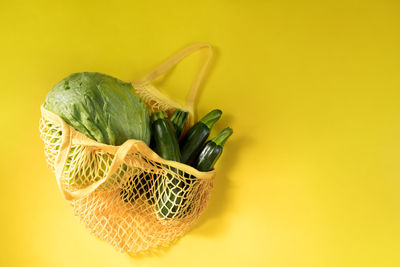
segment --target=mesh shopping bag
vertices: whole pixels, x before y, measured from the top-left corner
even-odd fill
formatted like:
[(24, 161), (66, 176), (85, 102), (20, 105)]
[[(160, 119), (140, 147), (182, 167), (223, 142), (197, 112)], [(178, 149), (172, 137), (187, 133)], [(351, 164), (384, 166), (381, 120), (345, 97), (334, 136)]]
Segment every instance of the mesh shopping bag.
[[(215, 176), (215, 171), (201, 172), (190, 166), (177, 162), (162, 159), (143, 142), (139, 140), (128, 140), (120, 146), (113, 146), (97, 142), (77, 131), (57, 115), (47, 110), (42, 105), (39, 131), (44, 144), (44, 150), (47, 164), (55, 174), (59, 188), (72, 207), (74, 213), (79, 219), (95, 236), (109, 243), (121, 251), (135, 253), (170, 242), (188, 231), (198, 218), (207, 205)], [(141, 80), (132, 82), (135, 90), (148, 106), (150, 111), (163, 110), (170, 113), (179, 108), (188, 110), (190, 118), (188, 126), (192, 124), (195, 116), (194, 107), (200, 84), (203, 79), (212, 55), (211, 47), (207, 44), (195, 44), (177, 53)], [(202, 48), (207, 48), (208, 56), (188, 94), (185, 105), (181, 105), (161, 93), (151, 83), (155, 78), (169, 70), (186, 56)]]
[[(132, 82), (134, 88), (137, 93), (148, 106), (151, 112), (159, 110), (163, 110), (170, 114), (176, 109), (180, 108), (189, 112), (189, 116), (187, 122), (188, 126), (192, 125), (195, 119), (195, 112), (194, 107), (195, 107), (199, 89), (208, 68), (213, 55), (211, 46), (208, 44), (203, 44), (201, 43), (192, 45), (180, 51), (174, 55), (143, 78), (144, 79)], [(179, 103), (163, 94), (151, 83), (157, 78), (170, 70), (184, 58), (199, 49), (206, 49), (208, 53), (207, 57), (189, 91), (187, 95), (185, 106)]]

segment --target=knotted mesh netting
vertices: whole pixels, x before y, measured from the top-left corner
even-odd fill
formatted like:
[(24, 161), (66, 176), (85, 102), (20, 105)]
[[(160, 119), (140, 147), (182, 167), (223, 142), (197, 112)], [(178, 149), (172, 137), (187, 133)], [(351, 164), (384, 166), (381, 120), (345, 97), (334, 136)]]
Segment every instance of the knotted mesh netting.
[(40, 129), (41, 137), (44, 142), (44, 149), (47, 163), (56, 176), (59, 186), (65, 197), (71, 203), (74, 213), (79, 219), (94, 235), (111, 244), (120, 251), (129, 252), (137, 252), (169, 242), (184, 234), (196, 221), (208, 202), (213, 183), (215, 172), (200, 172), (191, 167), (178, 162), (168, 161), (161, 158), (141, 141), (135, 140), (129, 140), (120, 146), (112, 146), (99, 143), (78, 132), (72, 127), (65, 123), (61, 118), (42, 107), (42, 117), (40, 121)]
[[(113, 146), (99, 143), (82, 134), (66, 123), (59, 116), (41, 107), (42, 116), (40, 120), (40, 135), (44, 143), (44, 148), (47, 164), (55, 174), (59, 188), (73, 208), (74, 213), (85, 226), (97, 237), (111, 244), (120, 251), (135, 253), (170, 242), (187, 232), (196, 221), (208, 203), (216, 171), (201, 172), (185, 164), (162, 159), (144, 143), (138, 140), (128, 140), (120, 146)], [(212, 49), (210, 45), (201, 43), (192, 45), (178, 52), (143, 78), (132, 83), (135, 91), (146, 104), (151, 112), (163, 110), (170, 114), (177, 108), (183, 108), (189, 112), (189, 118), (185, 126), (185, 130), (194, 123), (194, 107), (201, 82), (204, 78), (212, 56)], [(152, 81), (172, 68), (187, 56), (200, 49), (208, 49), (207, 58), (188, 93), (184, 106), (165, 96), (152, 85)]]

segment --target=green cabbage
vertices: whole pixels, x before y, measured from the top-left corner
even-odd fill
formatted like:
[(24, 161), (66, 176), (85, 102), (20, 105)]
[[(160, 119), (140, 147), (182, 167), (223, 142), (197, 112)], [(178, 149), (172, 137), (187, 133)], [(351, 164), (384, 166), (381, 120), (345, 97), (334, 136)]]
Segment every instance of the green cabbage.
[(143, 140), (148, 146), (150, 141), (150, 131), (149, 112), (147, 107), (143, 101), (136, 95), (131, 84), (101, 73), (84, 72), (73, 74), (64, 79), (52, 88), (45, 100), (44, 107), (48, 110), (56, 114), (78, 131), (99, 142), (111, 145), (120, 145), (129, 139)]

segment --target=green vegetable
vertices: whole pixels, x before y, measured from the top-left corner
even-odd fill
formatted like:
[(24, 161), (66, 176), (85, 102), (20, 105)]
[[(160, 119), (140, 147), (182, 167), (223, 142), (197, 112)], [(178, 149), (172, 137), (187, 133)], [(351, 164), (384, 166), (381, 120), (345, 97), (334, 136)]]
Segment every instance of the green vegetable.
[[(180, 160), (180, 153), (178, 143), (175, 136), (175, 130), (172, 125), (168, 118), (167, 114), (163, 111), (158, 111), (160, 112), (155, 112), (152, 116), (152, 126), (154, 134), (151, 139), (150, 146), (153, 149), (158, 152), (158, 153), (162, 158), (170, 160)], [(134, 181), (131, 179), (124, 185), (120, 193), (121, 198), (126, 202), (131, 202), (136, 200), (144, 194), (145, 194), (146, 198), (150, 204), (154, 204), (149, 191), (149, 186), (146, 180), (151, 180), (152, 178), (150, 174), (141, 173)]]
[(148, 145), (150, 141), (150, 122), (148, 108), (140, 98), (134, 92), (131, 84), (101, 73), (84, 72), (72, 74), (54, 86), (48, 94), (45, 101), (44, 106), (46, 109), (58, 115), (66, 122), (72, 126), (78, 131), (99, 142), (111, 145), (120, 145), (129, 139), (135, 139), (142, 140)]
[(180, 161), (181, 157), (180, 153), (179, 146), (176, 136), (174, 127), (168, 118), (167, 114), (163, 111), (158, 111), (152, 114), (152, 129), (157, 153), (163, 158), (167, 160)]
[(183, 139), (181, 143), (181, 156), (182, 162), (189, 165), (197, 154), (199, 150), (207, 139), (210, 133), (210, 130), (214, 124), (218, 121), (222, 114), (222, 110), (215, 109), (207, 114), (198, 122), (191, 128)]
[(157, 179), (156, 184), (156, 191), (157, 211), (159, 215), (163, 218), (168, 219), (182, 217), (184, 216), (186, 211), (185, 204), (188, 201), (184, 194), (183, 188), (185, 187), (185, 183), (175, 178), (176, 174), (176, 169), (173, 169), (172, 172), (167, 174), (167, 179), (161, 181), (161, 178)]
[(232, 129), (228, 127), (222, 131), (214, 138), (206, 143), (196, 160), (195, 159), (194, 167), (200, 171), (211, 171), (218, 159), (222, 153), (224, 144), (227, 140), (233, 133)]
[[(159, 176), (155, 182), (155, 193), (157, 209), (159, 215), (164, 218), (175, 218), (181, 211), (181, 206), (184, 202), (182, 187), (185, 186), (183, 182), (178, 180), (177, 175), (178, 171), (166, 165), (164, 166), (169, 169), (165, 176)], [(180, 161), (180, 151), (174, 127), (168, 118), (167, 114), (163, 111), (159, 111), (152, 114), (152, 127), (157, 153), (163, 158), (167, 160)]]
[(120, 193), (121, 198), (126, 202), (132, 202), (137, 199), (141, 197), (145, 196), (145, 199), (150, 200), (151, 200), (150, 196), (148, 179), (149, 180), (151, 179), (151, 175), (147, 173), (141, 173), (136, 177), (135, 181), (131, 178), (124, 184)]
[(170, 120), (174, 127), (175, 128), (176, 136), (179, 139), (180, 136), (185, 124), (188, 117), (189, 112), (179, 109), (177, 109), (172, 115), (170, 119)]

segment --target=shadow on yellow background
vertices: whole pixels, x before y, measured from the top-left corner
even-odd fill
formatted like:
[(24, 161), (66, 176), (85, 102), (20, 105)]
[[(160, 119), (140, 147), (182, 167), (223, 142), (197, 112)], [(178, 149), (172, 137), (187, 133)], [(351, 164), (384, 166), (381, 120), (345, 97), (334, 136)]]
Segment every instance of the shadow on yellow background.
[[(242, 148), (250, 144), (249, 138), (242, 136), (229, 142), (229, 153), (225, 153), (222, 160), (217, 167), (218, 172), (211, 198), (208, 208), (200, 218), (198, 223), (193, 228), (191, 232), (195, 235), (200, 235), (205, 237), (216, 238), (221, 235), (225, 234), (228, 221), (226, 221), (224, 215), (231, 207), (231, 203), (233, 203), (234, 196), (232, 194), (232, 182), (229, 175), (232, 174), (231, 166), (235, 166), (240, 158), (240, 153), (243, 151)], [(246, 180), (246, 177), (242, 178)]]
[[(399, 267), (400, 213), (400, 153), (400, 75), (400, 4), (395, 1), (210, 1), (38, 1), (21, 0), (0, 2), (0, 120), (2, 128), (0, 132), (0, 213), (1, 248), (0, 266), (97, 266), (182, 266), (355, 267)], [(41, 105), (51, 87), (72, 72), (91, 71), (106, 73), (126, 81), (140, 78), (175, 52), (195, 42), (209, 42), (216, 48), (217, 56), (209, 73), (198, 104), (199, 117), (214, 108), (220, 108), (225, 113), (211, 135), (230, 125), (234, 131), (217, 166), (217, 176), (209, 205), (197, 224), (187, 234), (167, 247), (132, 256), (116, 252), (111, 246), (94, 238), (72, 214), (72, 210), (58, 190), (54, 176), (46, 165), (38, 129)], [(181, 102), (205, 55), (197, 52), (157, 82), (161, 90)]]

